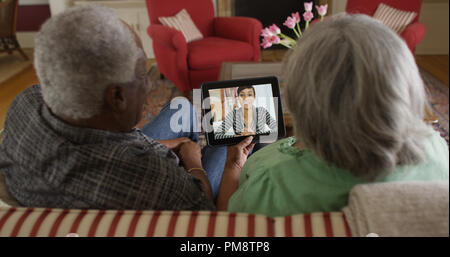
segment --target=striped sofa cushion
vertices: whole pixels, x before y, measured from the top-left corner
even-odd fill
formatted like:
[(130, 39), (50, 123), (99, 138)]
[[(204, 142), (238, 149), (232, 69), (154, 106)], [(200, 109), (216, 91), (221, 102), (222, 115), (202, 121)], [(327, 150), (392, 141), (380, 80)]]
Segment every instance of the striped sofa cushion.
[(187, 43), (197, 40), (198, 40), (203, 38), (203, 36), (194, 23), (191, 18), (187, 11), (184, 9), (178, 13), (174, 16), (170, 17), (160, 17), (158, 18), (161, 23), (166, 26), (179, 30), (183, 34), (185, 38)]
[(5, 237), (31, 237), (66, 236), (70, 233), (75, 233), (82, 237), (98, 236), (102, 237), (106, 236), (125, 237), (137, 236), (142, 237), (148, 236), (163, 237), (169, 236), (182, 237), (186, 236), (203, 237), (249, 237), (253, 236), (260, 237), (276, 237), (333, 236), (346, 237), (351, 235), (342, 212), (304, 214), (285, 217), (270, 218), (265, 216), (239, 213), (200, 211), (155, 211), (77, 210), (33, 208), (0, 208), (0, 236)]
[(381, 2), (372, 18), (377, 19), (390, 28), (398, 34), (401, 34), (406, 27), (412, 22), (418, 13), (399, 10), (384, 4)]

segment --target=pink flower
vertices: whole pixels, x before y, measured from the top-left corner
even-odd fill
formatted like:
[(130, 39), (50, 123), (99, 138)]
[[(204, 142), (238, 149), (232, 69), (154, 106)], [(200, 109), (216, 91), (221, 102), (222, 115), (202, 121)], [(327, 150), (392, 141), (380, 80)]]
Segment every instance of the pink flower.
[(292, 13), (292, 17), (295, 21), (296, 23), (300, 22), (300, 17), (299, 12), (295, 12), (297, 13)]
[(269, 37), (264, 37), (262, 41), (261, 45), (264, 49), (268, 48), (272, 46), (271, 38)]
[(305, 21), (310, 22), (312, 20), (314, 16), (312, 12), (310, 11), (308, 11), (304, 13), (303, 16), (305, 20)]
[(304, 4), (305, 12), (311, 12), (313, 7), (313, 2), (305, 2)]
[(277, 25), (273, 24), (273, 25), (269, 27), (270, 31), (274, 34), (276, 35), (281, 33), (281, 31), (279, 27)]
[(261, 36), (266, 37), (271, 37), (273, 35), (272, 31), (268, 28), (264, 28), (261, 32)]
[(322, 17), (326, 15), (328, 6), (327, 4), (325, 5), (317, 6), (316, 4), (316, 8), (320, 16), (322, 16)]
[(281, 40), (280, 41), (280, 37), (279, 37), (275, 35), (270, 38), (272, 44), (279, 44)]
[(294, 28), (296, 24), (296, 20), (293, 18), (292, 17), (288, 17), (286, 21), (282, 24), (291, 29), (293, 29)]

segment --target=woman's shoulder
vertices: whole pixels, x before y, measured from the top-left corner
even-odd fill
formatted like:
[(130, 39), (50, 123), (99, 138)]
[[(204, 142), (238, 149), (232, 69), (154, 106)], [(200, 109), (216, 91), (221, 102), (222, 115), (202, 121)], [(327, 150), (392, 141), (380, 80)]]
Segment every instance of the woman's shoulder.
[(305, 176), (326, 179), (332, 179), (346, 181), (351, 181), (355, 178), (350, 173), (333, 165), (329, 165), (316, 156), (313, 152), (307, 149), (300, 149), (294, 146), (296, 142), (295, 137), (287, 137), (289, 138), (282, 139), (259, 150), (250, 157), (244, 166), (242, 174), (246, 174), (246, 178), (240, 178), (245, 179), (249, 179), (252, 175), (255, 180), (257, 177), (266, 176), (272, 178), (289, 176), (298, 178)]
[(268, 112), (268, 111), (265, 107), (259, 106), (257, 107), (255, 107), (256, 112), (259, 113), (263, 114)]
[(424, 149), (427, 160), (427, 164), (432, 164), (441, 166), (445, 166), (444, 168), (448, 170), (449, 158), (449, 148), (447, 143), (440, 133), (430, 126), (428, 125), (429, 135), (426, 139), (423, 147)]
[(445, 140), (438, 131), (434, 130), (431, 126), (428, 129), (428, 135), (425, 139), (422, 147), (424, 148), (425, 160), (416, 164), (410, 165), (399, 165), (391, 172), (386, 177), (382, 177), (381, 181), (396, 181), (401, 180), (405, 181), (410, 180), (420, 180), (424, 181), (431, 180), (448, 180), (449, 176), (449, 153), (448, 146)]
[[(279, 140), (264, 147), (259, 150), (252, 155), (253, 156), (262, 156), (267, 157), (275, 155), (281, 155), (292, 156), (295, 151), (293, 145), (295, 142), (295, 138), (293, 137), (288, 137)], [(291, 150), (292, 152), (288, 151)]]
[(430, 135), (427, 140), (424, 147), (427, 160), (427, 164), (433, 165), (435, 167), (445, 170), (446, 176), (448, 179), (449, 161), (449, 147), (445, 139), (441, 136), (440, 132), (436, 131), (430, 125), (429, 129), (430, 131)]
[(279, 140), (264, 147), (259, 150), (250, 156), (245, 165), (243, 171), (245, 171), (248, 175), (266, 173), (276, 171), (287, 170), (291, 170), (299, 165), (297, 158), (301, 156), (302, 152), (303, 151), (292, 146), (295, 142), (295, 138), (290, 137)]

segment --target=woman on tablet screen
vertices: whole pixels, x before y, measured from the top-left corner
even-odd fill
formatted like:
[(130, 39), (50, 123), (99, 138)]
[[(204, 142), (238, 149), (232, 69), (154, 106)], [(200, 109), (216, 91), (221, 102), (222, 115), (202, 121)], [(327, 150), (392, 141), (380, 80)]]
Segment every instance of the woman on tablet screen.
[[(229, 138), (239, 136), (258, 135), (268, 133), (274, 133), (277, 129), (277, 122), (264, 107), (255, 107), (254, 104), (256, 97), (254, 86), (240, 86), (237, 91), (237, 97), (241, 107), (232, 111), (226, 115), (225, 119), (222, 123), (217, 132), (215, 132), (215, 138), (218, 139)], [(233, 133), (228, 133), (231, 128), (233, 129)]]

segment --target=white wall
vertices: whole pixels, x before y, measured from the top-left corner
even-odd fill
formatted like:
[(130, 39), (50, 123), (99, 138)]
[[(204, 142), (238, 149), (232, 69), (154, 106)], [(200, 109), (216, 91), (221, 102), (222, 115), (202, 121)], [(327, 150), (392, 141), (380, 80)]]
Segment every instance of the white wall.
[(449, 2), (444, 3), (424, 3), (420, 15), (420, 21), (426, 25), (426, 35), (423, 41), (417, 46), (416, 51), (416, 55), (424, 54), (422, 55), (433, 54), (437, 55), (442, 54), (449, 55)]
[[(416, 47), (416, 55), (449, 55), (449, 2), (442, 0), (425, 0), (422, 6), (420, 17), (420, 22), (424, 23), (427, 29), (427, 33), (423, 41)], [(346, 4), (347, 0), (332, 0), (332, 8), (331, 13), (333, 14), (345, 11)]]
[[(34, 39), (37, 33), (35, 32), (17, 32), (16, 36), (22, 48), (34, 48)], [(19, 3), (20, 6), (35, 5), (47, 5), (49, 4), (49, 0), (20, 0)]]
[[(62, 11), (66, 8), (71, 6), (71, 2), (74, 0), (20, 0), (18, 5), (43, 5), (51, 3), (50, 6), (52, 16), (53, 15)], [(34, 48), (34, 39), (37, 33), (35, 32), (17, 32), (17, 37), (20, 44), (22, 48)], [(214, 7), (216, 15), (217, 15), (217, 0), (212, 0)]]

